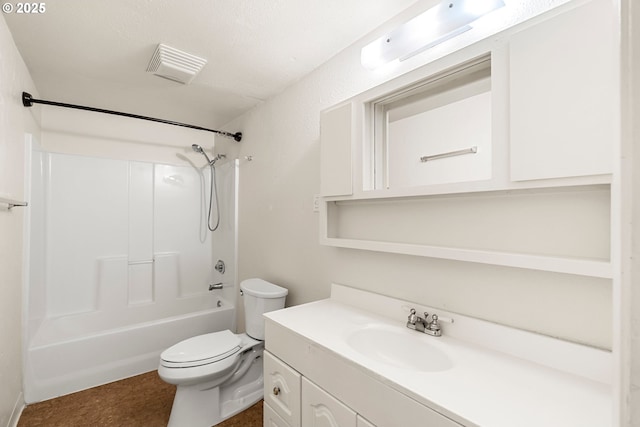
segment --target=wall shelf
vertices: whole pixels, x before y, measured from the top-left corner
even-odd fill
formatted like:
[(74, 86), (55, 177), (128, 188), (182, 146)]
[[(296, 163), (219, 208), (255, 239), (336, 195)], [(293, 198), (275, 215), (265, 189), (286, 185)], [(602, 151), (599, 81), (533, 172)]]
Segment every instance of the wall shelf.
[[(613, 279), (613, 269), (607, 244), (610, 238), (608, 209), (610, 196), (610, 186), (605, 184), (560, 187), (429, 195), (409, 197), (357, 199), (353, 197), (325, 199), (321, 210), (320, 243), (329, 246), (426, 257), (606, 279)], [(450, 239), (446, 230), (455, 230)], [(478, 242), (485, 246), (474, 246)]]
[(324, 238), (321, 242), (328, 246), (375, 251), (420, 256), (501, 266), (586, 276), (598, 278), (609, 279), (613, 277), (612, 267), (610, 261), (579, 258), (561, 257), (505, 252), (434, 246), (350, 239), (334, 238)]

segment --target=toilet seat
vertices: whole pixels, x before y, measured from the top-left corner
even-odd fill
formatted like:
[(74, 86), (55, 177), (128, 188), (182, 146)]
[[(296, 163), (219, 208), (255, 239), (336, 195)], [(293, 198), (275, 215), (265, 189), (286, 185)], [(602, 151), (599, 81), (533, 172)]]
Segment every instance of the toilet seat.
[(168, 368), (185, 368), (196, 367), (215, 363), (234, 355), (241, 350), (241, 339), (230, 331), (226, 330), (193, 337), (180, 342), (162, 352), (161, 355), (161, 365)]

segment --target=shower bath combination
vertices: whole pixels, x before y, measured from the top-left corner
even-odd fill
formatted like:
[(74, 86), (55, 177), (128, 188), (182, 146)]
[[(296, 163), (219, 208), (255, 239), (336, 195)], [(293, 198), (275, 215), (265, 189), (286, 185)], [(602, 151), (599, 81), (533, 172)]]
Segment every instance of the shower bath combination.
[[(27, 162), (31, 193), (24, 193), (30, 204), (28, 262), (28, 290), (25, 303), (26, 323), (24, 334), (25, 402), (34, 403), (156, 369), (159, 350), (193, 336), (235, 328), (236, 295), (232, 286), (210, 293), (206, 287), (217, 278), (213, 265), (219, 257), (226, 261), (225, 283), (235, 283), (238, 178), (239, 161), (215, 162), (217, 186), (221, 217), (220, 226), (215, 233), (207, 234), (206, 222), (208, 166), (198, 154), (191, 155), (193, 164), (173, 161), (165, 163), (46, 152), (34, 144)], [(74, 208), (78, 200), (85, 201), (85, 209)], [(191, 151), (191, 144), (184, 144), (181, 152)], [(215, 225), (215, 212), (211, 212), (211, 226)], [(89, 235), (92, 244), (85, 244)]]
[[(215, 169), (215, 163), (219, 160), (226, 157), (224, 154), (218, 154), (211, 160), (202, 147), (197, 144), (192, 144), (193, 151), (204, 155), (210, 168), (211, 184), (209, 203), (207, 222), (207, 226), (210, 231), (215, 231), (218, 229), (220, 221), (220, 212), (218, 200)], [(216, 215), (216, 222), (212, 228), (211, 221), (212, 203), (215, 197)]]
[[(215, 249), (202, 226), (202, 204), (206, 206), (206, 187), (198, 183), (206, 172), (187, 164), (166, 164), (141, 160), (114, 159), (48, 152), (40, 148), (36, 139), (24, 138), (30, 152), (25, 158), (25, 175), (29, 181), (30, 219), (24, 221), (28, 227), (28, 269), (25, 308), (27, 322), (23, 341), (25, 372), (23, 385), (25, 402), (34, 403), (131, 376), (157, 368), (157, 348), (166, 348), (191, 336), (232, 329), (235, 324), (235, 296), (230, 289), (224, 289), (207, 299), (206, 284), (211, 283), (211, 264), (215, 251), (222, 251), (234, 266), (236, 253), (238, 161), (226, 162), (216, 172), (213, 165), (224, 156), (207, 156), (201, 147), (193, 146), (194, 151), (203, 153), (211, 170), (211, 199), (209, 205), (208, 230), (217, 230)], [(242, 132), (232, 133), (166, 120), (95, 108), (35, 99), (23, 92), (24, 108), (36, 104), (80, 110), (154, 122), (158, 127), (167, 125), (209, 132), (241, 142)], [(219, 210), (217, 222), (212, 216), (213, 196), (226, 208)], [(169, 178), (183, 176), (196, 185), (178, 185)], [(73, 209), (77, 200), (88, 201), (86, 210)], [(235, 283), (234, 268), (225, 275), (228, 282)], [(188, 222), (201, 224), (183, 229), (174, 225)], [(86, 235), (91, 235), (92, 245), (84, 245)], [(224, 227), (219, 228), (221, 212), (225, 215)], [(223, 188), (218, 191), (216, 177)]]

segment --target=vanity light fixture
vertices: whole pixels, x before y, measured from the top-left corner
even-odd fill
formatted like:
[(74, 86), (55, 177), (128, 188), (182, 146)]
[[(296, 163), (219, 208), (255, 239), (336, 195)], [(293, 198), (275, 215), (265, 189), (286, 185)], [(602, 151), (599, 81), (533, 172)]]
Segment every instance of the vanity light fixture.
[(471, 29), (471, 24), (479, 18), (505, 5), (504, 0), (442, 0), (440, 3), (398, 27), (386, 35), (363, 47), (361, 53), (361, 62), (364, 67), (371, 70), (395, 60), (404, 60), (421, 52)]

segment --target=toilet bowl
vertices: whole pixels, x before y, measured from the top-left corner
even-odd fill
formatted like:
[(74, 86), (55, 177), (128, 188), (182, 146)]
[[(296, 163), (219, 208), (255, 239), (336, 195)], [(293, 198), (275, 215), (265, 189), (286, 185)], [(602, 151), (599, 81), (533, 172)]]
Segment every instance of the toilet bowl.
[(246, 333), (235, 334), (228, 330), (201, 335), (184, 340), (162, 352), (158, 369), (159, 376), (166, 382), (177, 386), (168, 427), (209, 427), (217, 424), (258, 402), (263, 396), (262, 355), (264, 348), (264, 328), (263, 313), (283, 308), (287, 293), (286, 289), (260, 279), (249, 279), (241, 282), (241, 292), (245, 309)]

